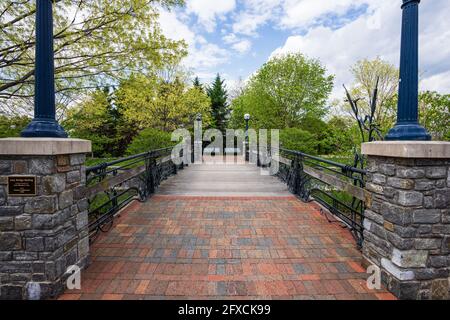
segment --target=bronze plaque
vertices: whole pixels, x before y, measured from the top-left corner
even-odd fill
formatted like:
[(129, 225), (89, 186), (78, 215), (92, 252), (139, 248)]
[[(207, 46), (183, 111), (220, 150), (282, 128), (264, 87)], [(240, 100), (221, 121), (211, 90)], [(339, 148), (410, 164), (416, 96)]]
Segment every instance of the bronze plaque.
[(11, 196), (36, 196), (36, 176), (8, 176), (8, 194)]

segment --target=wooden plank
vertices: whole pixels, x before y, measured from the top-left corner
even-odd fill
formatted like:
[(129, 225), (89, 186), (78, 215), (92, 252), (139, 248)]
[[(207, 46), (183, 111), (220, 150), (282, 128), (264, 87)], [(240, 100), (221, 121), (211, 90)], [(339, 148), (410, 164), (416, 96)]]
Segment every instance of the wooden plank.
[[(147, 166), (143, 165), (142, 166), (136, 167), (123, 172), (115, 176), (107, 178), (92, 186), (85, 188), (84, 195), (88, 197), (91, 197), (101, 192), (103, 192), (121, 183), (131, 179), (145, 172)], [(169, 161), (171, 161), (171, 155), (167, 156), (156, 159), (156, 165), (160, 165)]]
[(157, 164), (161, 164), (167, 162), (171, 160), (171, 155), (168, 155), (168, 156), (161, 158), (157, 159)]
[(332, 186), (341, 191), (343, 191), (360, 200), (365, 201), (366, 197), (365, 190), (357, 186), (355, 186), (351, 183), (342, 179), (339, 177), (329, 173), (326, 173), (322, 171), (308, 166), (304, 166), (304, 172), (313, 177), (319, 180)]
[(103, 192), (113, 187), (114, 186), (119, 184), (141, 174), (146, 171), (146, 166), (144, 165), (126, 171), (115, 176), (110, 177), (103, 180), (96, 184), (85, 189), (85, 195), (89, 198), (101, 192)]

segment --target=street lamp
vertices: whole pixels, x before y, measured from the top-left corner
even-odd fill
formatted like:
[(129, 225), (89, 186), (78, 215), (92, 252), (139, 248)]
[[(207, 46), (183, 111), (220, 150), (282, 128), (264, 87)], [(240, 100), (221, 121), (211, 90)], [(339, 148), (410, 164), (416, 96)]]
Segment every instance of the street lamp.
[(248, 113), (244, 115), (245, 125), (246, 123), (245, 130), (245, 161), (249, 161), (249, 143), (248, 139), (249, 139), (248, 135), (249, 123), (250, 117), (250, 113), (249, 115)]
[(431, 136), (428, 133), (425, 128), (418, 123), (418, 15), (418, 7), (421, 0), (403, 0), (402, 9), (402, 25), (401, 42), (400, 65), (400, 78), (398, 98), (397, 123), (388, 133), (385, 138), (387, 140), (431, 140)]
[(56, 120), (55, 103), (54, 63), (53, 40), (53, 25), (52, 0), (40, 0), (36, 2), (36, 20), (35, 79), (34, 119), (21, 133), (21, 137), (43, 137), (66, 138), (68, 135)]

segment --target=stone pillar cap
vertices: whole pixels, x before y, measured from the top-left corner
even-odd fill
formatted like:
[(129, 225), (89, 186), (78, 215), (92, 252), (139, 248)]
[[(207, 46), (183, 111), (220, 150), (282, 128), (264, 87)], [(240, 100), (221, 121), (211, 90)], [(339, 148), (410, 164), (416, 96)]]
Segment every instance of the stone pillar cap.
[(87, 153), (91, 152), (91, 141), (87, 140), (77, 139), (55, 138), (4, 138), (0, 140), (0, 155), (51, 155), (74, 154)]
[(450, 159), (450, 142), (436, 141), (375, 141), (377, 142), (363, 143), (362, 146), (362, 154), (374, 156), (378, 156), (398, 158), (417, 158), (440, 159)]

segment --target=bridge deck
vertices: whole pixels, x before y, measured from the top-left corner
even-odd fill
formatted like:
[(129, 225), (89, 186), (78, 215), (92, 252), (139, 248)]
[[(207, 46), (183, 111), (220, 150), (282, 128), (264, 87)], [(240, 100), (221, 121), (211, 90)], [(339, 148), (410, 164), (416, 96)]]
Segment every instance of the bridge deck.
[(162, 184), (157, 194), (145, 203), (134, 203), (126, 208), (111, 230), (99, 237), (91, 247), (92, 263), (82, 274), (82, 290), (67, 291), (60, 299), (301, 299), (393, 299), (392, 295), (383, 290), (373, 291), (365, 286), (367, 275), (361, 265), (361, 256), (350, 233), (336, 223), (329, 223), (315, 205), (303, 203), (288, 193), (283, 184), (273, 177), (261, 176), (255, 167), (246, 165), (232, 166), (217, 165), (209, 166), (191, 166)]
[(291, 195), (288, 190), (286, 185), (276, 178), (267, 174), (267, 170), (263, 170), (253, 164), (237, 163), (226, 163), (196, 165), (192, 165), (184, 170), (179, 171), (177, 175), (171, 177), (162, 183), (157, 194), (168, 195), (210, 196), (286, 196)]

